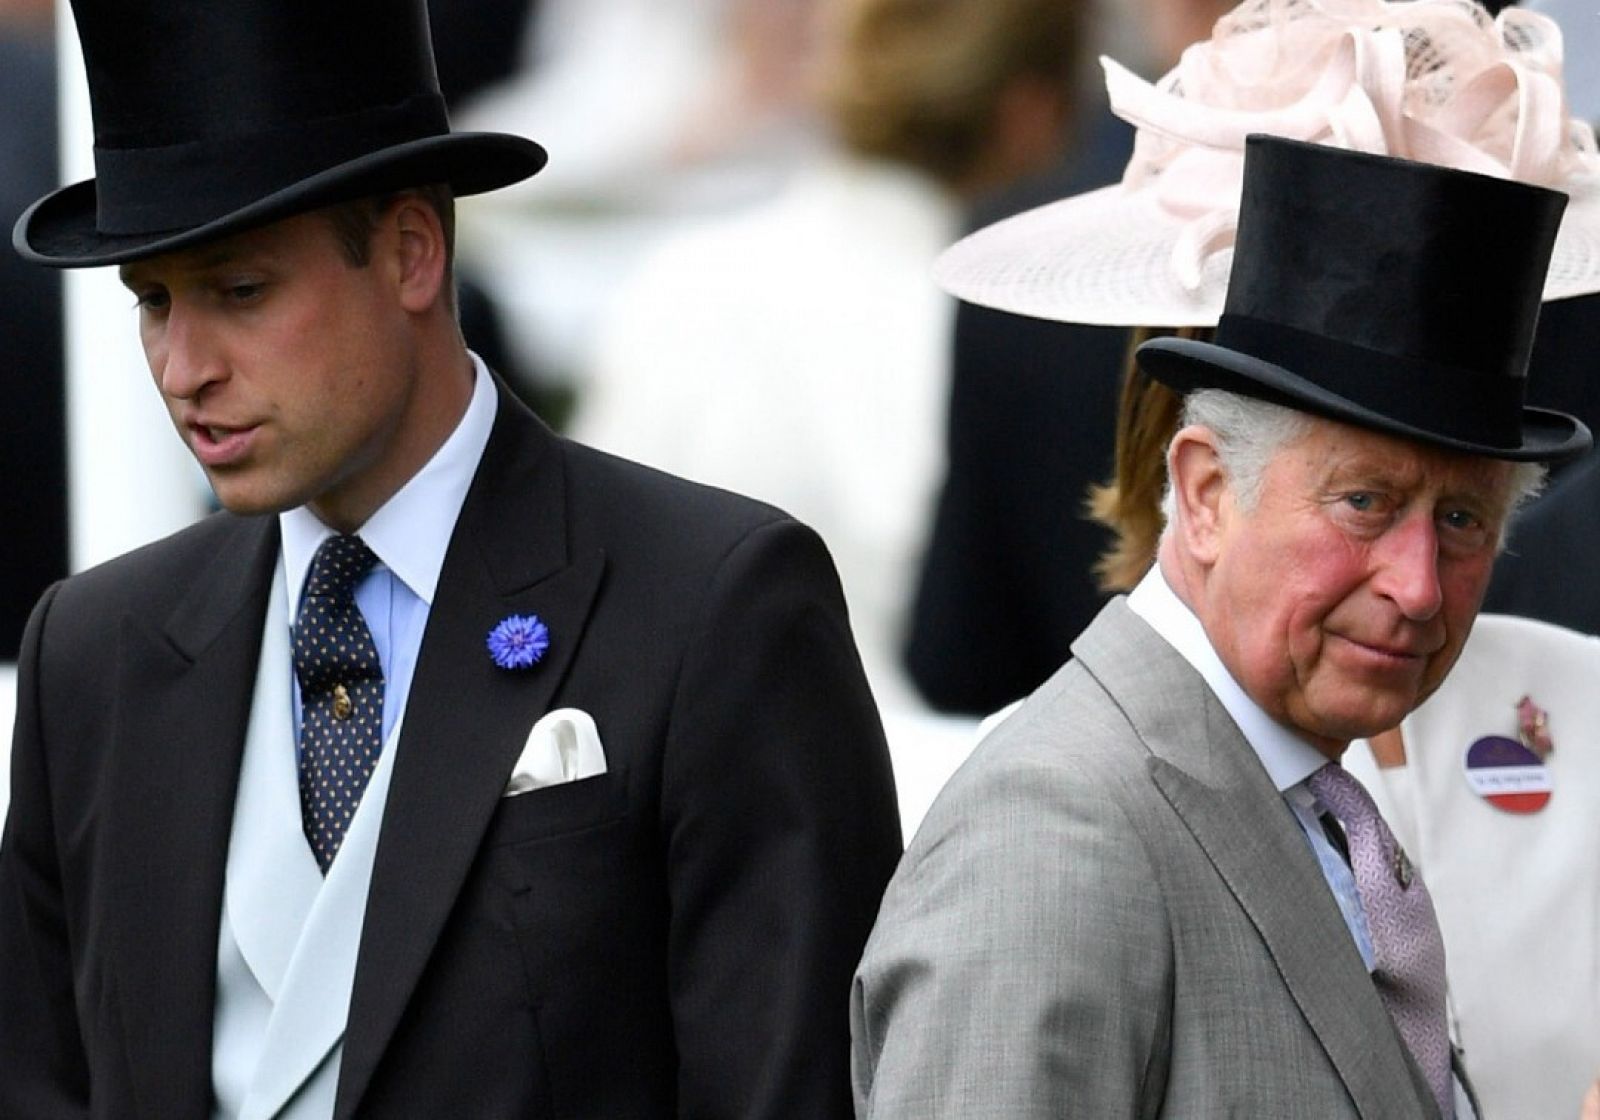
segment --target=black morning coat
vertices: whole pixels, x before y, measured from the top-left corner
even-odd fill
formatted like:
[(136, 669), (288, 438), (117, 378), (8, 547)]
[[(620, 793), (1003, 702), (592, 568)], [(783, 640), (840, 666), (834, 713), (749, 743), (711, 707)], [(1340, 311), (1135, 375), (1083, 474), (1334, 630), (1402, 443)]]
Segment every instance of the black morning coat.
[[(851, 977), (901, 845), (890, 762), (830, 559), (816, 534), (771, 508), (612, 458), (555, 436), (502, 390), (494, 430), (451, 540), (417, 664), (372, 875), (338, 1087), (337, 1117), (849, 1117), (848, 996)], [(0, 849), (0, 1118), (209, 1118), (213, 1013), (226, 849), (278, 535), (276, 518), (221, 515), (51, 588), (34, 613), (21, 651), (11, 810)], [(608, 757), (605, 775), (502, 800), (502, 791), (533, 722), (558, 706), (592, 714)], [(487, 631), (509, 614), (538, 614), (552, 634), (545, 660), (522, 674), (496, 668), (484, 647)]]

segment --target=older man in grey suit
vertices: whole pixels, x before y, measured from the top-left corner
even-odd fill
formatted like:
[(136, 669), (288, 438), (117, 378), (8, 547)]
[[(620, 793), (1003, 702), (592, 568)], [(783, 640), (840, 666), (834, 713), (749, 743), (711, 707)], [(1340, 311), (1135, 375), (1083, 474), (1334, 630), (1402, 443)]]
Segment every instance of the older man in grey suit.
[(1467, 1117), (1475, 1112), (1446, 1032), (1443, 951), (1426, 892), (1364, 794), (1336, 764), (1349, 740), (1392, 727), (1440, 684), (1471, 629), (1507, 516), (1546, 462), (1583, 452), (1591, 436), (1574, 418), (1522, 407), (1522, 383), (1546, 269), (1565, 199), (1543, 187), (1258, 135), (1247, 142), (1244, 192), (1226, 308), (1214, 343), (1161, 338), (1138, 351), (1143, 370), (1186, 394), (1186, 414), (1168, 449), (1168, 523), (1155, 568), (1129, 598), (1114, 600), (1073, 646), (1074, 658), (981, 744), (931, 809), (891, 884), (857, 975), (852, 1004), (857, 1115), (877, 1118), (1030, 1117)]

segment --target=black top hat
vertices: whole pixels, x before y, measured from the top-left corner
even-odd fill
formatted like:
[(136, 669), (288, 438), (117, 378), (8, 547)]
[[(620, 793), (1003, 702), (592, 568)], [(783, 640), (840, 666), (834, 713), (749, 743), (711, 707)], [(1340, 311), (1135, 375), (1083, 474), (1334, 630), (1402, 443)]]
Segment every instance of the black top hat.
[(1444, 167), (1256, 134), (1247, 139), (1241, 210), (1226, 301), (1213, 344), (1169, 337), (1148, 341), (1136, 353), (1143, 371), (1181, 391), (1213, 386), (1445, 448), (1519, 461), (1555, 461), (1579, 455), (1592, 445), (1589, 430), (1575, 417), (1522, 404), (1545, 274), (1566, 200), (1561, 192)]
[(86, 66), (94, 122), (96, 178), (60, 189), (34, 203), (16, 223), (12, 244), (26, 259), (60, 268), (116, 263), (176, 250), (327, 204), (404, 187), (447, 182), (458, 196), (483, 192), (526, 178), (544, 166), (545, 152), (530, 140), (499, 133), (451, 133), (434, 69), (425, 0), (72, 0)]

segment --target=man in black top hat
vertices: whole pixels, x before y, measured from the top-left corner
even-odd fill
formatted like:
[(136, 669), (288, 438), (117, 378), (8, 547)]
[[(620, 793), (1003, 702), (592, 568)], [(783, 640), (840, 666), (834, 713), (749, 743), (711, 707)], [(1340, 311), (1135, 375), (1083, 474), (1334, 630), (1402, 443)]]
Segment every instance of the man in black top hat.
[(1155, 568), (1129, 597), (1113, 599), (1073, 646), (1074, 657), (983, 742), (933, 805), (892, 881), (858, 973), (852, 1006), (858, 1115), (876, 1118), (1115, 1116), (1467, 1117), (1475, 1112), (1447, 1038), (1443, 944), (1424, 888), (1363, 791), (1338, 765), (1348, 741), (1393, 727), (1441, 683), (1469, 634), (1509, 511), (1538, 481), (1539, 463), (1582, 453), (1591, 435), (1576, 419), (1522, 406), (1522, 389), (1544, 278), (1566, 196), (1518, 182), (1277, 138), (1249, 138), (1233, 267), (1215, 343), (1154, 339), (1137, 351), (1143, 369), (1186, 394), (1184, 419), (1168, 448), (1167, 524)]
[(450, 133), (433, 75), (422, 2), (76, 0), (95, 119), (97, 178), (45, 196), (15, 226), (15, 248), (45, 266), (119, 265), (157, 388), (227, 512), (48, 590), (32, 616), (21, 653), (10, 814), (0, 846), (0, 1117), (835, 1116), (848, 1114), (847, 982), (900, 847), (892, 775), (830, 561), (816, 536), (778, 511), (601, 455), (554, 436), (461, 343), (450, 296), (452, 198), (533, 175), (545, 154), (524, 138)]

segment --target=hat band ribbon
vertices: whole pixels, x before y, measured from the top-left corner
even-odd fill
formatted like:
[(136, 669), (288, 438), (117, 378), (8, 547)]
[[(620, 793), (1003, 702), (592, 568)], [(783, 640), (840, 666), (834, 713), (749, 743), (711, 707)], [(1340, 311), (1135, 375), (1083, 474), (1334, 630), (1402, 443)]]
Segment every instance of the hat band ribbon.
[(1318, 391), (1303, 402), (1314, 409), (1319, 396), (1342, 400), (1410, 428), (1460, 442), (1512, 451), (1522, 446), (1522, 413), (1525, 383), (1523, 375), (1492, 372), (1411, 355), (1386, 352), (1248, 316), (1223, 313), (1215, 337), (1217, 345), (1281, 367)]
[(235, 212), (331, 168), (403, 143), (448, 133), (449, 125), (442, 99), (431, 92), (398, 103), (237, 136), (216, 137), (159, 147), (95, 148), (97, 230), (106, 235), (148, 234), (193, 228)]

